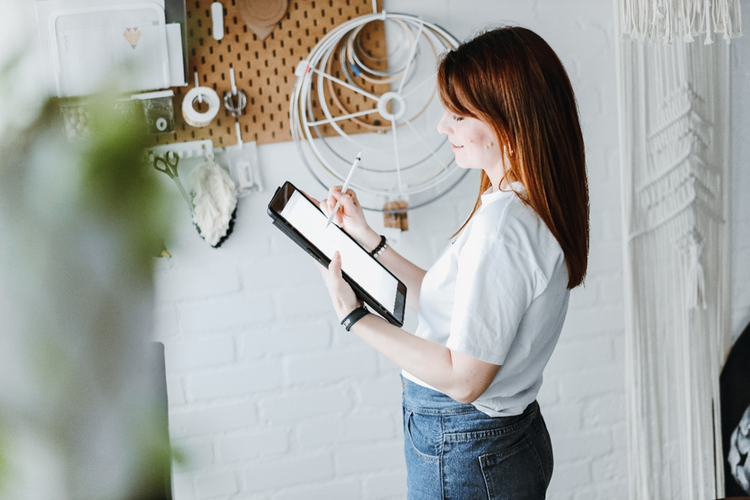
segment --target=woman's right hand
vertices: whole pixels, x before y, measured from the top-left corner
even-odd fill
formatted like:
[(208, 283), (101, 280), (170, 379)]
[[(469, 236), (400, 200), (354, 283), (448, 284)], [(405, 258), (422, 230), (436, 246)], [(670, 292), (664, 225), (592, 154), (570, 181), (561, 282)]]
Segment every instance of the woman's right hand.
[(329, 189), (328, 199), (321, 201), (321, 208), (327, 217), (335, 206), (338, 200), (342, 200), (333, 221), (333, 222), (343, 229), (368, 251), (373, 249), (380, 243), (380, 237), (367, 223), (363, 211), (356, 194), (352, 189), (348, 189), (346, 193), (341, 192), (342, 186), (334, 186)]

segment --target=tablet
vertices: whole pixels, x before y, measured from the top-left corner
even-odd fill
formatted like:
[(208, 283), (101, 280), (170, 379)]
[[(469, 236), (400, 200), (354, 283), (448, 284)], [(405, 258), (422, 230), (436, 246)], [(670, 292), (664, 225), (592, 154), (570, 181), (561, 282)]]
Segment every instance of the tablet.
[(327, 217), (319, 207), (291, 183), (287, 182), (278, 188), (268, 206), (268, 213), (277, 227), (326, 268), (337, 249), (341, 256), (343, 277), (351, 285), (358, 297), (379, 314), (391, 323), (400, 327), (403, 323), (406, 293), (406, 286), (391, 273), (343, 230), (334, 223), (326, 227)]

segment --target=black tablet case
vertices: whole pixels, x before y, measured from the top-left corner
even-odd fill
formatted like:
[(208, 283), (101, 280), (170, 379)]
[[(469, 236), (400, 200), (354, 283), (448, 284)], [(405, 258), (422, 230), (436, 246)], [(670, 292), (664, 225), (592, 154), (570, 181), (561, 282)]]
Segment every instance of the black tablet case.
[[(284, 185), (278, 188), (268, 206), (267, 212), (272, 219), (274, 225), (325, 267), (329, 265), (330, 259), (285, 220), (273, 207), (278, 204), (280, 199), (290, 197), (289, 193), (295, 190), (300, 192), (304, 196), (309, 199), (303, 192), (297, 189), (294, 185), (287, 181)], [(406, 286), (397, 278), (399, 289), (403, 289), (403, 294), (397, 294), (396, 312), (401, 312), (400, 317), (396, 317), (377, 301), (363, 288), (344, 272), (342, 272), (343, 277), (352, 287), (359, 298), (389, 322), (399, 327), (403, 326), (403, 318), (406, 294)], [(382, 264), (373, 258), (376, 263), (392, 275)], [(362, 248), (354, 239), (342, 230), (356, 244)], [(369, 253), (363, 248), (364, 253)]]

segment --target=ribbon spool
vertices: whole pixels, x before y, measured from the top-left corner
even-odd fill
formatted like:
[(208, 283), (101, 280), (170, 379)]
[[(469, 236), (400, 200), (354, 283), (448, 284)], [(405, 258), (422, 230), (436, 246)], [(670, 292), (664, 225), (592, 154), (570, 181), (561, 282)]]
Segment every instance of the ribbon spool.
[[(182, 112), (185, 122), (189, 125), (195, 127), (203, 127), (208, 125), (217, 115), (221, 105), (220, 99), (217, 93), (212, 89), (208, 87), (194, 87), (189, 90), (185, 96), (182, 103)], [(194, 103), (199, 100), (204, 101), (208, 103), (208, 110), (204, 112), (197, 111), (194, 107)]]

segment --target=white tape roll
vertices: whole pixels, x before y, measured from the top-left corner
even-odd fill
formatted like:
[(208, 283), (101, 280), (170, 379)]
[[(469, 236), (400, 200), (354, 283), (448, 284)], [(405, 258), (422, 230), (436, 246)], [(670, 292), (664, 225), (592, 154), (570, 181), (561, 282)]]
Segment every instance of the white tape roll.
[[(187, 93), (182, 103), (182, 113), (186, 123), (194, 127), (203, 127), (209, 124), (218, 113), (220, 106), (220, 100), (218, 95), (213, 89), (206, 87), (193, 87)], [(200, 99), (207, 102), (209, 107), (206, 112), (200, 112), (194, 109), (193, 103)]]

